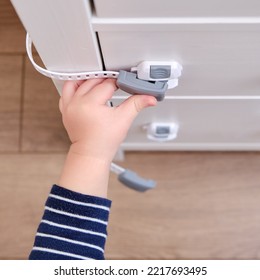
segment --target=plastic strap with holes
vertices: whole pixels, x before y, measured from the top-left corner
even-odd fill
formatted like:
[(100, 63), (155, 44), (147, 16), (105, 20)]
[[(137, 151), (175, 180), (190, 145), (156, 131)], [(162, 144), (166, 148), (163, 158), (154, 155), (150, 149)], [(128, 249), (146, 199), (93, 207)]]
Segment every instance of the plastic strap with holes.
[(101, 71), (81, 72), (67, 72), (51, 71), (43, 68), (36, 64), (33, 58), (32, 51), (32, 41), (28, 33), (27, 32), (26, 39), (26, 48), (27, 54), (32, 64), (37, 71), (42, 74), (48, 77), (53, 79), (64, 80), (83, 80), (95, 78), (117, 78), (119, 74), (119, 72), (113, 71)]

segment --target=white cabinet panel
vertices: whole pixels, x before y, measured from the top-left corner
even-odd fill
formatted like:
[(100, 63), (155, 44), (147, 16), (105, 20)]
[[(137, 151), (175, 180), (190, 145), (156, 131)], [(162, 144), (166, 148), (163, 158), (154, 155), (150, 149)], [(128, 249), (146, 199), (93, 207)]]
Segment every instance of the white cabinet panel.
[[(160, 103), (155, 107), (143, 110), (135, 120), (130, 130), (123, 147), (127, 149), (158, 150), (185, 150), (189, 149), (226, 150), (249, 150), (251, 149), (260, 150), (260, 99), (253, 100), (243, 99), (195, 99), (169, 99)], [(156, 142), (147, 139), (146, 132), (143, 128), (144, 125), (153, 122), (173, 122), (179, 124), (179, 131), (176, 139), (168, 142)], [(113, 99), (114, 105), (119, 105), (123, 99)]]
[[(90, 21), (91, 14), (91, 10), (89, 1), (81, 0), (74, 1), (74, 0), (11, 0), (12, 3), (26, 30), (29, 34), (45, 66), (50, 70), (64, 72), (76, 72), (96, 70), (102, 69), (102, 64), (96, 35), (93, 31)], [(53, 80), (60, 93), (64, 81)]]
[(129, 68), (136, 65), (143, 60), (175, 60), (183, 65), (183, 74), (181, 78), (179, 87), (169, 91), (169, 95), (218, 95), (259, 95), (260, 91), (260, 24), (157, 24), (108, 24), (103, 29), (103, 25), (96, 26), (99, 31), (99, 36), (106, 69), (116, 69)]
[(95, 7), (98, 17), (206, 17), (234, 17), (260, 16), (260, 2), (257, 0), (214, 0), (216, 1), (205, 0), (154, 0), (94, 0)]

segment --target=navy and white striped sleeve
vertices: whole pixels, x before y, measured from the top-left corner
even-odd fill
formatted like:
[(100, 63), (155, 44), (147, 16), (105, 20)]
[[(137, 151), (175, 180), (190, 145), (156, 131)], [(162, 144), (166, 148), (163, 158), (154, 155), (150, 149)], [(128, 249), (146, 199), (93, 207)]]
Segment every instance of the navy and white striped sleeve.
[(104, 251), (107, 235), (107, 226), (111, 204), (110, 200), (104, 198), (81, 194), (61, 187), (54, 184), (46, 202), (44, 214), (37, 231), (33, 248), (28, 259), (48, 260), (52, 259), (61, 260), (92, 259), (104, 259)]

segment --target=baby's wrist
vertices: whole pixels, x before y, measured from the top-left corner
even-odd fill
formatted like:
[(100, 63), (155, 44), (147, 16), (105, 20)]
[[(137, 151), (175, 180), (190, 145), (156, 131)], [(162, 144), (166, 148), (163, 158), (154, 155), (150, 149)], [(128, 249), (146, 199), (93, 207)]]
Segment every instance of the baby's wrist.
[(89, 145), (86, 143), (76, 142), (70, 145), (69, 153), (87, 158), (101, 163), (105, 165), (106, 164), (110, 165), (112, 160), (109, 156), (102, 153), (98, 150), (96, 150), (92, 147), (91, 149), (91, 145)]
[(76, 145), (72, 145), (69, 150), (67, 156), (58, 184), (63, 187), (80, 193), (103, 197), (107, 197), (107, 189), (109, 176), (110, 164), (109, 162), (100, 158), (94, 157), (80, 150)]

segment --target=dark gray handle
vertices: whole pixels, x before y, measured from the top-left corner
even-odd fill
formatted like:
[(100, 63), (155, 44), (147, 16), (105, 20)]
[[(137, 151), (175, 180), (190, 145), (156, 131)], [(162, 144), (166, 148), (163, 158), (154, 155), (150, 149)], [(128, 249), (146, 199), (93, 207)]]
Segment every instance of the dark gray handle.
[(134, 172), (130, 170), (126, 169), (125, 171), (120, 174), (119, 174), (118, 178), (121, 183), (130, 188), (141, 192), (152, 189), (156, 186), (156, 182), (152, 180), (142, 178), (137, 174)]
[(125, 70), (120, 70), (119, 75), (117, 81), (117, 86), (121, 89), (128, 93), (132, 94), (147, 95), (151, 95), (155, 97), (158, 101), (162, 101), (164, 99), (165, 93), (168, 88), (167, 80), (166, 82), (160, 81), (154, 81), (156, 82), (142, 80), (137, 78), (137, 74), (131, 72), (123, 71)]

